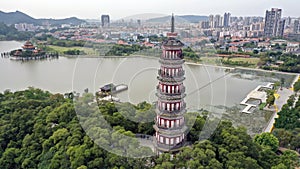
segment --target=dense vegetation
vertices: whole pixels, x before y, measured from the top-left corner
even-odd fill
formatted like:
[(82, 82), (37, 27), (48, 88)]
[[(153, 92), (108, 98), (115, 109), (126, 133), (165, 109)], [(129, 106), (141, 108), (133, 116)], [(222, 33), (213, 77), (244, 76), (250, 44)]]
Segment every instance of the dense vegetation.
[(148, 49), (148, 47), (138, 45), (132, 44), (134, 45), (122, 45), (116, 44), (104, 55), (109, 56), (129, 56), (129, 55), (134, 53), (135, 52), (142, 51), (140, 50)]
[[(290, 72), (299, 73), (300, 71), (300, 56), (293, 54), (287, 53), (283, 53), (279, 51), (275, 52), (268, 52), (260, 57), (261, 62), (260, 63), (262, 68), (268, 70), (277, 70), (286, 72)], [(278, 65), (278, 67), (271, 66), (271, 64), (276, 64), (277, 61), (283, 61), (283, 63)]]
[(63, 52), (65, 53), (63, 54), (70, 55), (85, 55), (86, 53), (82, 50), (71, 49)]
[[(280, 112), (278, 112), (279, 117), (275, 119), (275, 129), (273, 130), (273, 134), (278, 138), (280, 147), (283, 147), (291, 149), (297, 151), (299, 154), (300, 150), (300, 102), (299, 98), (300, 96), (294, 95), (293, 95), (287, 100), (287, 104), (285, 104), (282, 108)], [(295, 91), (299, 91), (299, 81), (294, 84), (294, 87)], [(296, 102), (296, 97), (298, 97), (297, 101)]]
[(85, 44), (85, 42), (84, 41), (80, 41), (64, 40), (60, 40), (53, 38), (48, 38), (47, 40), (47, 44), (50, 45), (65, 47), (75, 47), (73, 46), (77, 47), (75, 46), (79, 47), (83, 47)]
[[(163, 154), (158, 157), (153, 157), (138, 159), (121, 157), (108, 152), (101, 148), (96, 144), (97, 140), (91, 139), (92, 136), (90, 132), (88, 137), (84, 131), (86, 122), (93, 123), (96, 127), (90, 126), (92, 131), (102, 135), (107, 132), (103, 129), (97, 127), (103, 124), (96, 113), (91, 113), (86, 110), (92, 110), (88, 103), (94, 98), (91, 94), (86, 94), (78, 100), (79, 108), (74, 106), (74, 102), (70, 99), (66, 99), (60, 94), (52, 94), (39, 89), (29, 88), (28, 90), (15, 92), (6, 91), (0, 94), (0, 165), (2, 169), (27, 168), (39, 168), (43, 169), (52, 168), (76, 168), (165, 168), (167, 169), (184, 167), (193, 169), (198, 168), (247, 168), (251, 169), (268, 168), (278, 169), (281, 168), (292, 168), (297, 165), (297, 156), (292, 151), (286, 151), (283, 155), (279, 156), (275, 153), (278, 148), (278, 141), (272, 134), (263, 134), (256, 136), (254, 140), (247, 134), (245, 128), (235, 128), (230, 122), (222, 121), (218, 126), (209, 140), (198, 141), (199, 133), (205, 122), (206, 116), (196, 118), (195, 123), (188, 137), (193, 144), (185, 148), (172, 159), (168, 153)], [(116, 130), (130, 136), (134, 136), (133, 132), (138, 133), (153, 134), (152, 122), (144, 123), (136, 123), (123, 117), (128, 112), (134, 112), (133, 117), (142, 120), (146, 116), (153, 117), (153, 113), (149, 113), (152, 106), (144, 102), (135, 106), (128, 103), (116, 104), (108, 102), (101, 102), (97, 107), (107, 122)], [(136, 153), (147, 153), (147, 149), (135, 149)], [(79, 123), (78, 119), (83, 118), (84, 123)], [(124, 143), (126, 147), (126, 143), (119, 139), (119, 143)], [(128, 111), (131, 109), (135, 111)]]
[(13, 26), (15, 25), (8, 26), (5, 24), (0, 22), (0, 40), (26, 40), (30, 39), (33, 35), (33, 33), (31, 32), (20, 32)]
[(189, 47), (185, 48), (183, 50), (183, 55), (186, 59), (190, 59), (194, 61), (198, 61), (199, 59), (199, 55), (197, 55), (195, 51), (191, 50), (193, 49)]

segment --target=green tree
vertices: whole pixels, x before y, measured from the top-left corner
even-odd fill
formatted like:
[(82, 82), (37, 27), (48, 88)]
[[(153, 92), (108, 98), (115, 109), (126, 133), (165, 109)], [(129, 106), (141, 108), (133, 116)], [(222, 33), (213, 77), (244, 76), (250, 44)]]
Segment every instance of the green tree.
[(269, 147), (270, 148), (275, 152), (277, 151), (279, 146), (279, 142), (278, 140), (273, 134), (269, 133), (261, 133), (263, 134), (256, 135), (254, 138), (254, 142), (256, 142), (256, 143), (265, 147)]

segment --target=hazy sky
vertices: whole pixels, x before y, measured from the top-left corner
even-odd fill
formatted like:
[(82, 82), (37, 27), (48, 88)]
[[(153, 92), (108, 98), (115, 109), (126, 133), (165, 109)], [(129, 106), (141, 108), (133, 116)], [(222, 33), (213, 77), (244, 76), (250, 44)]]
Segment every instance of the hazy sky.
[(275, 7), (282, 8), (283, 10), (283, 16), (300, 16), (299, 8), (300, 4), (300, 0), (0, 0), (0, 10), (6, 12), (13, 12), (18, 10), (27, 14), (35, 18), (64, 18), (73, 16), (85, 19), (94, 19), (99, 18), (101, 14), (109, 14), (113, 20), (136, 14), (147, 13), (155, 13), (168, 14), (175, 13), (176, 15), (187, 14), (197, 14), (201, 15), (218, 14), (222, 14), (225, 12), (229, 12), (235, 16), (265, 16), (265, 10)]

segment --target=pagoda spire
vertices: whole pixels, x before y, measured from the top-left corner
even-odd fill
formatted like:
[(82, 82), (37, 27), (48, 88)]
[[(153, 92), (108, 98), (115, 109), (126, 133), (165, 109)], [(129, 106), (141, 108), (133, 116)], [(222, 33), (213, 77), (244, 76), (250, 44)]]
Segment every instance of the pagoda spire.
[(174, 14), (172, 12), (171, 23), (171, 33), (174, 33), (175, 29), (175, 23), (173, 22), (175, 22), (174, 18)]

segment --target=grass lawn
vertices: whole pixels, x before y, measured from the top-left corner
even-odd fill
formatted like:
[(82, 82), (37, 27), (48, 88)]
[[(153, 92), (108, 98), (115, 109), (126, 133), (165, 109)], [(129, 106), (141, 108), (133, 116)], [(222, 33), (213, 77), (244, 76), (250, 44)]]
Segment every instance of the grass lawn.
[(221, 58), (219, 57), (200, 57), (200, 63), (205, 64), (218, 65), (222, 65), (221, 60)]
[(78, 50), (83, 51), (87, 54), (89, 55), (93, 55), (97, 54), (97, 52), (91, 48), (83, 47), (62, 47), (58, 46), (48, 45), (47, 47), (53, 50), (58, 52), (60, 54), (64, 54), (64, 51), (70, 50), (74, 50), (74, 49)]
[(231, 58), (232, 61), (238, 61), (247, 62), (252, 64), (257, 65), (257, 63), (261, 60), (258, 58)]

